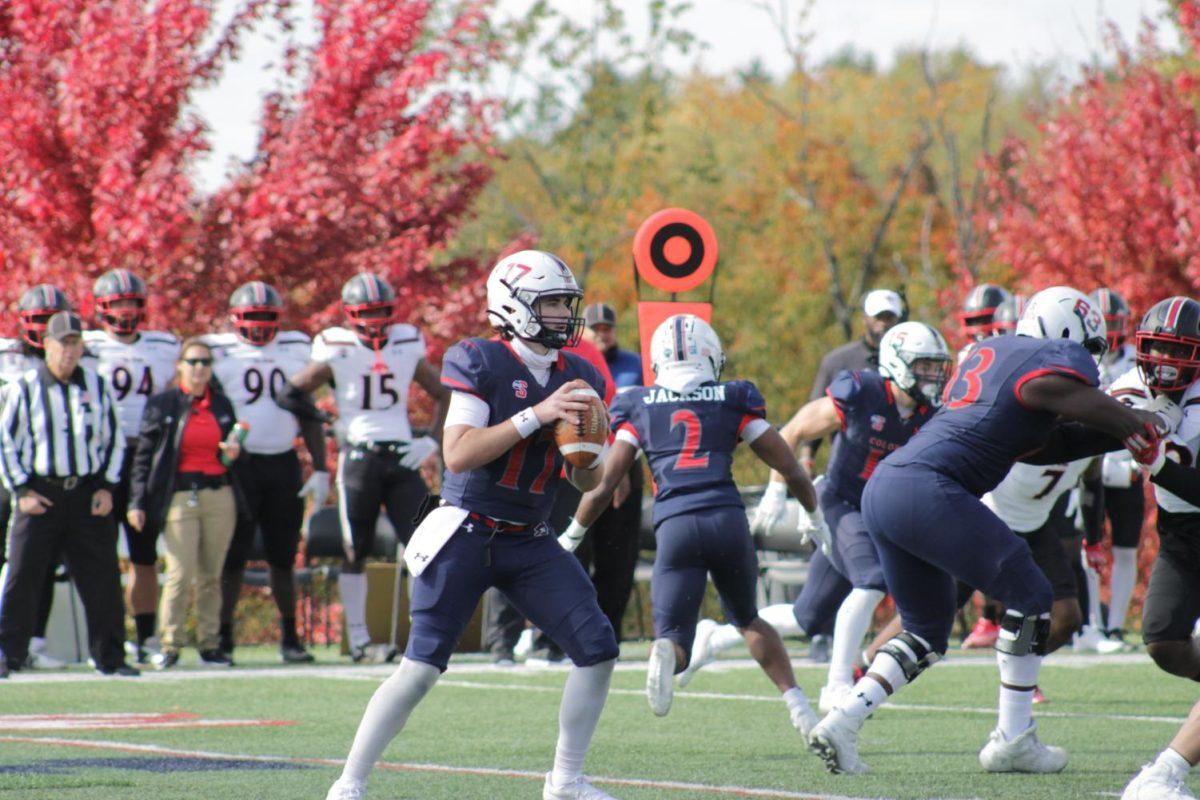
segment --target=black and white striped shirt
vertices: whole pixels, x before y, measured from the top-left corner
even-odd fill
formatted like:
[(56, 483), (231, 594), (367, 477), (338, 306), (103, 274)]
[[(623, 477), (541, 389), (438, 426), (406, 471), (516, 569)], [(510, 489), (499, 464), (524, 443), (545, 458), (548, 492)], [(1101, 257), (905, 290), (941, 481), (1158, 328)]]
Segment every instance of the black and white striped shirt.
[(81, 478), (100, 477), (112, 487), (119, 481), (125, 445), (119, 424), (116, 403), (106, 381), (93, 370), (78, 366), (67, 384), (58, 381), (43, 362), (5, 386), (0, 401), (0, 477), (7, 488), (14, 492), (29, 483), (32, 477), (59, 478)]

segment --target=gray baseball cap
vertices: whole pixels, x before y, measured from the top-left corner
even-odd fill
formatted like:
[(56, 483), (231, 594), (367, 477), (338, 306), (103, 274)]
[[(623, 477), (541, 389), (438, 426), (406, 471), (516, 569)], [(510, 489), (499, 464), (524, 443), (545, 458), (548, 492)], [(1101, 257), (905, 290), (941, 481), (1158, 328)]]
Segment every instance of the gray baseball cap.
[(61, 341), (69, 336), (82, 336), (84, 329), (83, 319), (73, 311), (59, 311), (48, 319), (43, 337)]
[(588, 305), (584, 310), (583, 314), (586, 327), (591, 328), (601, 324), (606, 324), (615, 327), (617, 318), (615, 309), (611, 305), (599, 302)]

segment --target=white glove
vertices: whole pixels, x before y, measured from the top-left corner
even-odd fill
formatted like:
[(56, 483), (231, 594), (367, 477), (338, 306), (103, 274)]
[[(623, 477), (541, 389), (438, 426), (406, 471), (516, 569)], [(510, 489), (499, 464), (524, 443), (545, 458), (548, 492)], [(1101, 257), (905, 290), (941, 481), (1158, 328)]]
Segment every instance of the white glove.
[(787, 488), (785, 483), (779, 482), (769, 482), (755, 510), (751, 525), (752, 533), (759, 535), (767, 535), (773, 527), (782, 521), (786, 513), (786, 500)]
[(407, 443), (405, 451), (399, 462), (404, 467), (411, 470), (418, 470), (423, 462), (433, 453), (437, 451), (439, 447), (438, 443), (431, 436), (423, 436)]
[(560, 545), (569, 552), (573, 552), (579, 546), (587, 532), (587, 527), (580, 525), (573, 517), (566, 530), (558, 539)]
[(307, 480), (299, 491), (297, 496), (302, 498), (309, 497), (313, 498), (314, 508), (318, 509), (324, 506), (330, 494), (330, 474), (326, 471), (314, 471)]
[(822, 512), (819, 508), (810, 514), (801, 505), (798, 510), (798, 523), (797, 528), (802, 537), (806, 540), (811, 540), (817, 543), (825, 555), (829, 556), (833, 547), (832, 534), (825, 520)]
[(1183, 409), (1177, 404), (1163, 395), (1158, 395), (1144, 409), (1157, 414), (1161, 421), (1158, 427), (1160, 436), (1166, 436), (1174, 432), (1183, 419)]

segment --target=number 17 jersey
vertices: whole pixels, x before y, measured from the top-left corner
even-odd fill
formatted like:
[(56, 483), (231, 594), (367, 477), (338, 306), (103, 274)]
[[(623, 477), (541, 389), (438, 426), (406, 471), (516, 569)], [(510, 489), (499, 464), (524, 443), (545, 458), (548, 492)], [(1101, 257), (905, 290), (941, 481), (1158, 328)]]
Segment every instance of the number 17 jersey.
[(1025, 382), (1047, 375), (1062, 375), (1095, 387), (1099, 385), (1098, 366), (1081, 344), (1065, 339), (1045, 340), (1022, 336), (993, 337), (973, 345), (946, 386), (940, 411), (905, 445), (888, 458), (889, 466), (913, 464), (929, 467), (956, 480), (977, 497), (997, 487), (1018, 457), (1040, 449), (1058, 419), (1054, 413), (1027, 407), (1019, 396)]

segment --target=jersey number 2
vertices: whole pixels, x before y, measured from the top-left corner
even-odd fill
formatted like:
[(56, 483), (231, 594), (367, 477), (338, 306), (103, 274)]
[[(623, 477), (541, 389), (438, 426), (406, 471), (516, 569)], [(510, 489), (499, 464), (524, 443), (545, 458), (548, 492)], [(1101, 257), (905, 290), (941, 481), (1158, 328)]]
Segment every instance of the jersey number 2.
[(679, 409), (674, 412), (670, 419), (670, 426), (672, 431), (679, 425), (684, 425), (685, 433), (683, 447), (674, 464), (674, 470), (704, 469), (708, 467), (709, 459), (707, 454), (697, 457), (696, 453), (700, 446), (702, 431), (701, 419), (692, 411), (687, 409)]
[[(950, 409), (958, 409), (971, 405), (979, 398), (982, 388), (982, 376), (991, 366), (995, 358), (995, 351), (988, 347), (979, 347), (966, 358), (948, 384), (943, 398), (945, 406)], [(975, 362), (971, 367), (964, 369), (970, 362)]]

